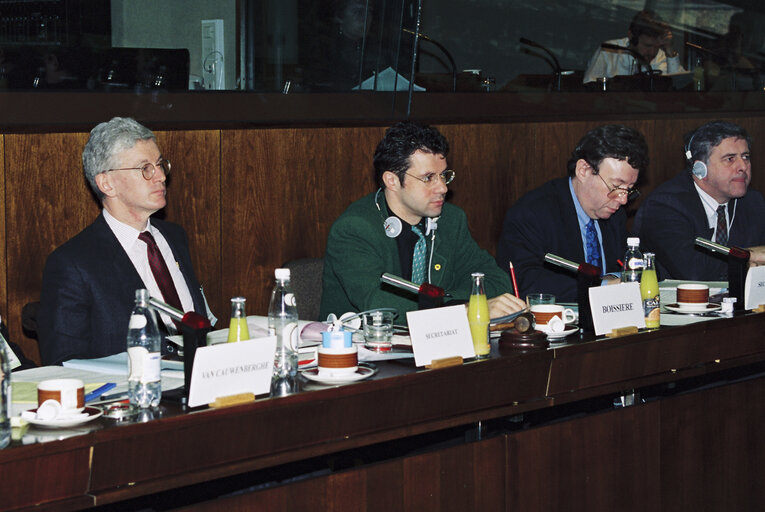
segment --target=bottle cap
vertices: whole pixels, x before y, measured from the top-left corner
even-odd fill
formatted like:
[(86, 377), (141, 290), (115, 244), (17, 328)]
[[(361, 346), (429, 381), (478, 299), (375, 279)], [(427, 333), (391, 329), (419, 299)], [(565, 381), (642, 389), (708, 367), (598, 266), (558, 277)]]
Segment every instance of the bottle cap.
[(135, 299), (138, 300), (143, 301), (147, 301), (150, 297), (150, 295), (147, 289), (137, 289), (135, 292)]
[(286, 280), (290, 279), (290, 269), (288, 268), (277, 268), (279, 269), (275, 269), (275, 278), (281, 280)]
[(639, 246), (640, 242), (640, 241), (639, 237), (628, 237), (627, 240), (627, 245), (630, 246)]

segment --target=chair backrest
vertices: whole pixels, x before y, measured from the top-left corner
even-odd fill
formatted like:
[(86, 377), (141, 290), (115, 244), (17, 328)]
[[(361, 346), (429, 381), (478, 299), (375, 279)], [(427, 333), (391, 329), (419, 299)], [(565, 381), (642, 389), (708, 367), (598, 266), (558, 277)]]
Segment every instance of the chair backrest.
[(290, 279), (292, 288), (296, 297), (299, 320), (320, 320), (319, 315), (322, 291), (323, 258), (308, 258), (290, 261), (285, 264), (283, 268), (289, 268), (291, 275)]

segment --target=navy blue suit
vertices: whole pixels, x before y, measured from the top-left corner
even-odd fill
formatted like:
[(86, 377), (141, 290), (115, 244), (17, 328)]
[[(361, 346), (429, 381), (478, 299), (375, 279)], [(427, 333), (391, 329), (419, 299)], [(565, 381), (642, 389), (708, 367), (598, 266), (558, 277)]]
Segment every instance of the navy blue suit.
[[(640, 237), (642, 250), (656, 252), (657, 267), (662, 279), (702, 280), (711, 281), (727, 281), (728, 268), (725, 257), (696, 246), (694, 240), (698, 236), (711, 240), (714, 230), (709, 225), (702, 201), (699, 196), (689, 172), (683, 171), (654, 190), (642, 204), (636, 216), (634, 230)], [(729, 234), (728, 246), (749, 247), (765, 244), (765, 201), (758, 191), (748, 190), (744, 197), (728, 202), (728, 215), (733, 221)]]
[[(135, 300), (135, 289), (146, 288), (128, 256), (101, 214), (91, 225), (55, 250), (48, 258), (44, 269), (38, 320), (39, 347), (42, 363), (46, 365), (55, 364), (74, 358), (98, 358), (125, 351), (128, 322)], [(195, 312), (206, 316), (206, 309), (199, 283), (194, 273), (185, 232), (180, 226), (152, 218), (152, 226), (159, 230), (166, 239), (185, 278), (193, 300)]]
[[(574, 202), (569, 189), (569, 177), (553, 180), (526, 194), (507, 211), (497, 249), (497, 264), (507, 271), (509, 261), (513, 261), (521, 298), (532, 292), (555, 294), (557, 301), (572, 302), (577, 301), (576, 274), (544, 262), (544, 253), (551, 253), (578, 263), (586, 261)], [(597, 220), (602, 236), (607, 272), (616, 272), (620, 270), (617, 260), (622, 257), (626, 248), (626, 212), (621, 208), (607, 220)]]

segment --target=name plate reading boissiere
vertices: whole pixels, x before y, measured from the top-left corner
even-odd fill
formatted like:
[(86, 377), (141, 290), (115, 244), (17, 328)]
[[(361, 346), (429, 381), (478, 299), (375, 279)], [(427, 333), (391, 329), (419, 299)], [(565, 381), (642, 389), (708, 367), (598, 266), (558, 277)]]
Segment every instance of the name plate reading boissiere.
[(189, 395), (189, 408), (212, 403), (218, 398), (250, 392), (256, 395), (270, 392), (276, 342), (275, 335), (232, 343), (225, 343), (198, 348), (195, 355)]
[(614, 329), (632, 326), (645, 329), (645, 319), (640, 291), (640, 285), (636, 282), (627, 283), (589, 288), (589, 295), (593, 322), (596, 335), (602, 335), (610, 332)]
[(467, 316), (467, 311), (464, 305), (457, 305), (438, 308), (407, 312), (407, 318), (416, 366), (422, 366), (429, 365), (434, 360), (442, 359), (455, 356), (460, 356), (464, 359), (475, 357), (471, 334)]

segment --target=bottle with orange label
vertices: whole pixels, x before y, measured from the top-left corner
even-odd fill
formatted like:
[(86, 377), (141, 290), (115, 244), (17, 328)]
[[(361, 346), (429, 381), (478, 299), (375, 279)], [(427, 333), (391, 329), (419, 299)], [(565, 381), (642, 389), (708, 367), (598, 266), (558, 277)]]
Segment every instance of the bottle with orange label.
[(646, 328), (651, 329), (660, 327), (660, 296), (656, 271), (655, 262), (655, 254), (647, 252), (643, 254), (644, 260), (644, 266), (640, 283), (640, 287), (645, 317)]

